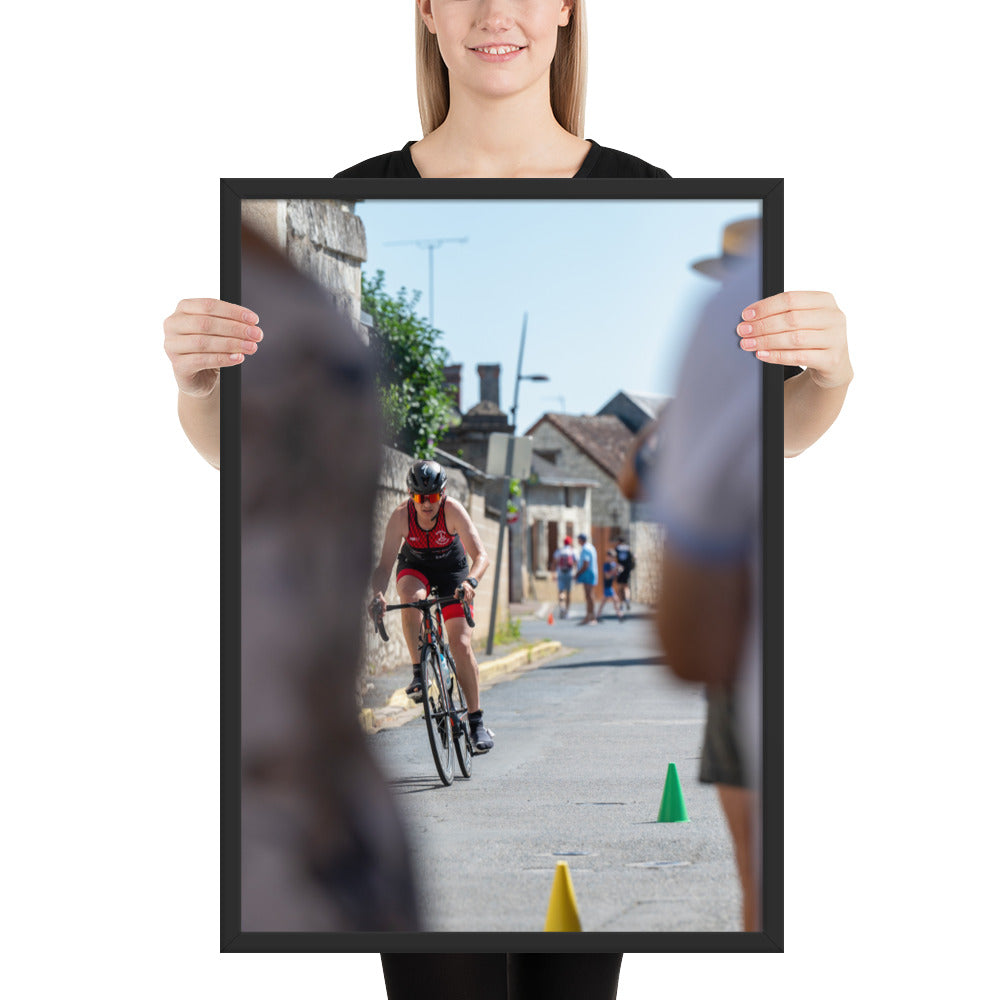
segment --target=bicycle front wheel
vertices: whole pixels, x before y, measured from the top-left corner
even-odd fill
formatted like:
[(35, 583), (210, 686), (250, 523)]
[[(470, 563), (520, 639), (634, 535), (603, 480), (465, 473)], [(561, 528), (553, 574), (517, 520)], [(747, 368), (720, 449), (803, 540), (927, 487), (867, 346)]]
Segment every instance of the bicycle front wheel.
[(421, 660), (421, 668), (424, 696), (424, 715), (435, 766), (442, 781), (447, 787), (454, 781), (454, 743), (451, 732), (450, 705), (449, 693), (443, 679), (439, 650), (429, 645), (424, 647)]
[(472, 752), (471, 742), (468, 726), (467, 707), (464, 694), (458, 681), (454, 660), (450, 649), (446, 649), (445, 654), (452, 679), (452, 729), (454, 746), (459, 768), (465, 778), (471, 778)]

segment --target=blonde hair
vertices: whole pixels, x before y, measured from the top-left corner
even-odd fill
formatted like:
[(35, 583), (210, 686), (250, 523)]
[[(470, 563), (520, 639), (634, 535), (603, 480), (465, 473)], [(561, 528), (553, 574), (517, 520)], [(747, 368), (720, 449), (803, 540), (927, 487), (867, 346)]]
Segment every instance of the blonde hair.
[[(587, 57), (586, 21), (583, 0), (575, 0), (568, 25), (559, 28), (555, 53), (550, 69), (550, 100), (554, 116), (562, 127), (580, 138), (584, 138)], [(428, 29), (416, 8), (416, 66), (418, 106), (424, 136), (433, 131), (443, 123), (447, 115), (450, 102), (448, 71), (441, 57), (435, 36)]]

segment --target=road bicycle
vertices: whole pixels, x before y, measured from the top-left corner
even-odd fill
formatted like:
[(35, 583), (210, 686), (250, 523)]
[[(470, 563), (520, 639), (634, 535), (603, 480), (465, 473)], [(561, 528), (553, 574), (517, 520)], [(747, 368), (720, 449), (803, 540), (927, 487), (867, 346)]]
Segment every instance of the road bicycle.
[[(427, 599), (411, 602), (385, 606), (385, 612), (414, 607), (421, 612), (419, 659), (424, 715), (436, 770), (445, 786), (450, 786), (454, 779), (454, 763), (457, 758), (460, 773), (466, 778), (471, 777), (472, 747), (466, 702), (460, 685), (456, 680), (456, 668), (443, 625), (442, 607), (460, 603), (469, 626), (474, 624), (469, 604), (452, 597), (442, 597), (432, 588)], [(370, 611), (376, 633), (388, 642), (388, 636), (377, 605), (373, 604)]]

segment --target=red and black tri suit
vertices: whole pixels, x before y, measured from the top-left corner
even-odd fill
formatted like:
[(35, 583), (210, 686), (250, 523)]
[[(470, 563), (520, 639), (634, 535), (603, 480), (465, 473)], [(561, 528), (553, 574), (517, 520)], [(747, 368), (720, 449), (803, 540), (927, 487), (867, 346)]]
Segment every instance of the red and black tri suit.
[[(426, 531), (418, 524), (416, 507), (411, 499), (407, 503), (408, 530), (398, 558), (396, 579), (408, 575), (417, 577), (426, 588), (435, 587), (440, 596), (452, 596), (461, 583), (468, 575), (468, 562), (466, 552), (459, 536), (448, 531), (445, 516), (446, 500), (442, 499), (434, 524)], [(442, 615), (445, 620), (463, 615), (461, 604), (454, 604), (442, 607)]]

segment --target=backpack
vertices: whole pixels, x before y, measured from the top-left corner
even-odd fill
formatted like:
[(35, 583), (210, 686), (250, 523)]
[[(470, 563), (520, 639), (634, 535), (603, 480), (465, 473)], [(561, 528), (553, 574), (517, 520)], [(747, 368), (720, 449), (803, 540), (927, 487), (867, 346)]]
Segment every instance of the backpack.
[(557, 564), (559, 569), (565, 571), (573, 570), (576, 560), (572, 552), (563, 550), (559, 555)]

